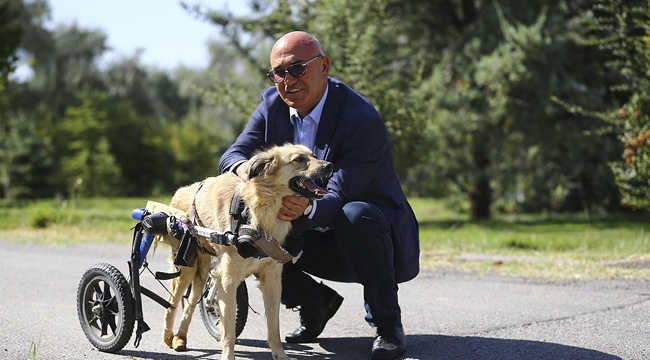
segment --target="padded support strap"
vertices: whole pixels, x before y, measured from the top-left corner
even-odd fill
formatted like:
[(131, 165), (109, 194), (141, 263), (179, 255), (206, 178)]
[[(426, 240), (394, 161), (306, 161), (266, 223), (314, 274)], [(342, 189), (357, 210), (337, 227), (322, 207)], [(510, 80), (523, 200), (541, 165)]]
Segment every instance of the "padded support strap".
[(302, 250), (295, 257), (290, 254), (277, 240), (263, 232), (262, 232), (247, 224), (240, 227), (239, 236), (239, 241), (246, 241), (251, 242), (254, 247), (282, 264), (292, 261), (294, 264), (302, 254)]

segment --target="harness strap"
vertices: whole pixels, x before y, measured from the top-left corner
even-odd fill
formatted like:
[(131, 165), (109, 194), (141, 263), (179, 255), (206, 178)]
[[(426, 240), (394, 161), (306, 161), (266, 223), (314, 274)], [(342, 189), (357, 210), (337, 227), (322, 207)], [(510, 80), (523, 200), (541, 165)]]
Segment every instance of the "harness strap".
[(231, 223), (231, 231), (237, 235), (240, 227), (242, 223), (248, 223), (248, 219), (246, 215), (246, 211), (247, 207), (245, 203), (238, 193), (234, 193), (232, 198), (231, 203), (229, 214), (232, 218)]
[(157, 271), (155, 274), (154, 278), (157, 280), (170, 280), (179, 276), (181, 272), (181, 269), (177, 266), (175, 266), (175, 267), (177, 271), (172, 273), (163, 272)]
[(278, 262), (283, 264), (292, 261), (294, 264), (302, 254), (302, 251), (295, 257), (288, 252), (276, 239), (263, 232), (259, 231), (250, 225), (246, 224), (241, 226), (239, 233), (239, 238), (242, 240), (249, 238), (248, 240), (253, 243), (253, 246), (262, 252), (266, 254)]
[(190, 209), (190, 216), (189, 220), (192, 225), (197, 224), (200, 226), (203, 226), (198, 216), (196, 209), (196, 203), (195, 205), (197, 195), (200, 190), (206, 181), (204, 180), (199, 183), (199, 184), (195, 192)]
[[(205, 179), (198, 184), (197, 188), (193, 197), (192, 203), (190, 208), (189, 221), (184, 222), (191, 233), (194, 234), (194, 225), (203, 226), (196, 209), (196, 198), (198, 193), (201, 189), (205, 182)], [(198, 244), (198, 250), (203, 253), (208, 254), (212, 256), (217, 256), (217, 254), (210, 249), (206, 248), (199, 243)]]

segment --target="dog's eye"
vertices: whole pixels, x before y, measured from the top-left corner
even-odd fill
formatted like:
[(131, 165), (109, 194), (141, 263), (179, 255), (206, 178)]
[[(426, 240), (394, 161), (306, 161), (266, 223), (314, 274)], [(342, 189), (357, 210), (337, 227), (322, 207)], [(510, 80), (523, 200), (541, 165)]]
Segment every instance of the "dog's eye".
[(292, 160), (295, 162), (301, 163), (299, 162), (305, 162), (306, 160), (306, 158), (302, 156), (299, 156), (295, 158)]

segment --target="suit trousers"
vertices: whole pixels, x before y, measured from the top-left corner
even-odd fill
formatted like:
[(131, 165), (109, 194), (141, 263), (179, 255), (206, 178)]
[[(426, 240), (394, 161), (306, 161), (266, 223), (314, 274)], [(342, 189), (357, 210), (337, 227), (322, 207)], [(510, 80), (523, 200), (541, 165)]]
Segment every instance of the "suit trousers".
[(306, 304), (320, 297), (322, 286), (311, 275), (324, 279), (339, 282), (351, 282), (360, 283), (363, 287), (364, 304), (366, 311), (365, 319), (371, 326), (382, 327), (401, 326), (401, 312), (398, 302), (398, 285), (395, 279), (395, 271), (393, 263), (394, 251), (390, 224), (383, 211), (371, 204), (364, 202), (351, 202), (344, 205), (337, 215), (333, 228), (324, 232), (313, 230), (302, 231), (300, 235), (304, 240), (303, 254), (295, 264), (289, 262), (284, 265), (282, 279), (282, 303), (288, 308), (294, 308), (302, 304)]

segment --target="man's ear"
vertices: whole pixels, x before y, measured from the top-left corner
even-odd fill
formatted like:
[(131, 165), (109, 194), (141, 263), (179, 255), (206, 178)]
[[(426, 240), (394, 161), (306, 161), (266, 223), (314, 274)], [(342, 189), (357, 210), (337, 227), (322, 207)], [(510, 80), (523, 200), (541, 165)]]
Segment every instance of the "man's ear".
[(265, 153), (260, 154), (256, 155), (250, 160), (250, 165), (248, 177), (249, 180), (255, 177), (260, 176), (268, 176), (270, 172), (273, 159), (272, 157)]

